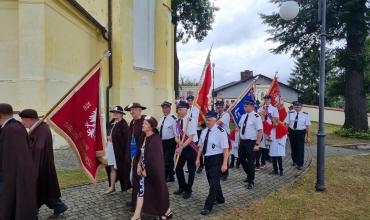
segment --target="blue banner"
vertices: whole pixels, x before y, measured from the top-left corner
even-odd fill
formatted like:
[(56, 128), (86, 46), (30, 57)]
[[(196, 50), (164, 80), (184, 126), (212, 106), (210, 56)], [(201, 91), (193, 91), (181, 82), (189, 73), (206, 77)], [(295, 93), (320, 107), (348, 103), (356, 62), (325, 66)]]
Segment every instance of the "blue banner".
[(255, 94), (254, 96), (255, 88), (255, 81), (253, 81), (243, 92), (234, 103), (230, 107), (228, 111), (231, 115), (231, 116), (234, 121), (236, 125), (238, 125), (242, 115), (245, 114), (244, 107), (244, 101), (247, 100), (254, 100), (255, 102)]

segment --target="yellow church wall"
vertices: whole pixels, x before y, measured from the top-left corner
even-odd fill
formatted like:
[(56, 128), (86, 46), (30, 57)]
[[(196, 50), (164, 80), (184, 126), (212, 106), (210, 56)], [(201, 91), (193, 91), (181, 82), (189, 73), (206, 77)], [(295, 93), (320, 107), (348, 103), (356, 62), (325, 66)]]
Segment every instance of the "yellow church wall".
[[(108, 1), (106, 0), (75, 0), (87, 11), (88, 11), (91, 16), (96, 20), (104, 27), (108, 30), (108, 5)], [(114, 1), (118, 1), (116, 0), (111, 0)], [(62, 0), (64, 1), (66, 0)]]
[(0, 34), (0, 76), (0, 87), (3, 94), (0, 94), (1, 102), (14, 103), (16, 99), (16, 81), (18, 77), (19, 69), (19, 55), (18, 51), (19, 43), (18, 36), (19, 32), (18, 23), (18, 6), (17, 2), (13, 1), (0, 1), (0, 25), (1, 29)]

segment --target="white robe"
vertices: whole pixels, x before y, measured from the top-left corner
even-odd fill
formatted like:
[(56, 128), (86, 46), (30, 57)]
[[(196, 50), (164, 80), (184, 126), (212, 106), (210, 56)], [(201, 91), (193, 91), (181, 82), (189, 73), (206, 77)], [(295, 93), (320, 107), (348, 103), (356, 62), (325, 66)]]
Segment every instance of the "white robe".
[(273, 141), (271, 142), (270, 143), (270, 149), (269, 154), (271, 157), (275, 157), (284, 156), (286, 155), (285, 151), (285, 147), (287, 138), (287, 135), (285, 135), (281, 138), (280, 139), (276, 139), (276, 130), (274, 127), (271, 131), (271, 136)]

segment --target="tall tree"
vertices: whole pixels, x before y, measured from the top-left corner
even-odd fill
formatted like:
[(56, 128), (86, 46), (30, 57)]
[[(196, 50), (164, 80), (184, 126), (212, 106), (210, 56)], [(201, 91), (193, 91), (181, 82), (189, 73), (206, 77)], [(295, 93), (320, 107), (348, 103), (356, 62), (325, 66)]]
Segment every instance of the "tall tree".
[[(299, 101), (302, 103), (312, 105), (319, 105), (319, 63), (320, 53), (319, 48), (313, 48), (306, 52), (296, 59), (295, 66), (292, 73), (291, 72), (290, 77), (288, 80), (288, 84), (291, 86), (304, 92), (299, 96)], [(335, 68), (332, 54), (329, 52), (326, 57), (326, 74), (325, 79), (328, 85), (332, 80), (332, 78), (336, 76), (336, 71), (339, 71), (339, 68)], [(325, 98), (325, 102), (326, 106), (331, 106), (331, 102), (328, 96), (326, 94)]]
[[(341, 42), (345, 45), (335, 46), (336, 56), (340, 68), (344, 68), (345, 85), (344, 83), (345, 105), (345, 119), (344, 128), (352, 128), (355, 130), (369, 130), (366, 107), (366, 101), (364, 77), (364, 73), (366, 66), (365, 41), (369, 31), (370, 22), (369, 15), (369, 6), (367, 0), (327, 0), (327, 42), (330, 44), (334, 42)], [(271, 50), (272, 53), (292, 52), (293, 57), (299, 56), (313, 47), (318, 47), (320, 43), (319, 37), (321, 26), (317, 21), (318, 12), (318, 0), (296, 0), (300, 6), (300, 12), (295, 20), (289, 21), (284, 21), (279, 15), (275, 13), (271, 15), (260, 14), (263, 22), (274, 28), (267, 31), (273, 36), (267, 40), (280, 43), (278, 47)], [(285, 0), (270, 0), (272, 3), (281, 5)]]
[(200, 42), (207, 36), (209, 31), (212, 30), (212, 25), (214, 22), (214, 12), (219, 10), (219, 8), (213, 5), (210, 0), (172, 0), (171, 7), (172, 11), (172, 22), (174, 25), (174, 84), (175, 96), (178, 97), (179, 93), (179, 60), (177, 54), (177, 48), (176, 44), (181, 41), (185, 45), (192, 37)]

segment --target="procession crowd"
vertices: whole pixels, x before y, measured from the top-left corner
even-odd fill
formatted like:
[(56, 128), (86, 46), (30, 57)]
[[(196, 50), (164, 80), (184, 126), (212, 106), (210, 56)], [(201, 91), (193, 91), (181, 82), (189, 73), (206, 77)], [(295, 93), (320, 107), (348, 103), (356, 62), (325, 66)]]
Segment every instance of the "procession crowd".
[[(136, 101), (124, 107), (116, 106), (111, 110), (112, 120), (107, 123), (107, 144), (106, 155), (108, 163), (106, 169), (110, 186), (103, 196), (114, 194), (116, 182), (120, 182), (121, 191), (126, 191), (132, 188), (131, 201), (127, 201), (126, 205), (131, 206), (132, 220), (140, 220), (142, 212), (159, 217), (155, 219), (171, 219), (174, 215), (170, 207), (169, 192), (166, 182), (177, 182), (179, 188), (172, 193), (187, 199), (192, 196), (195, 173), (201, 173), (204, 168), (209, 185), (209, 192), (200, 214), (205, 215), (210, 213), (215, 205), (226, 203), (222, 190), (220, 180), (227, 180), (229, 169), (242, 166), (246, 176), (246, 189), (250, 190), (254, 188), (255, 171), (265, 168), (267, 161), (271, 160), (273, 164), (271, 175), (285, 175), (281, 160), (285, 155), (285, 145), (289, 136), (293, 164), (298, 170), (302, 169), (304, 156), (304, 144), (310, 142), (310, 120), (308, 114), (302, 111), (302, 104), (294, 101), (284, 122), (280, 121), (277, 108), (271, 105), (271, 97), (267, 95), (261, 107), (253, 100), (246, 100), (243, 104), (245, 113), (241, 117), (238, 124), (234, 120), (235, 128), (230, 131), (230, 123), (233, 119), (225, 109), (225, 104), (222, 100), (215, 102), (215, 110), (207, 110), (204, 123), (198, 123), (200, 112), (199, 108), (193, 104), (194, 96), (188, 96), (186, 100), (176, 101), (175, 105), (177, 116), (171, 113), (172, 103), (165, 101), (161, 104), (163, 115), (159, 121), (153, 116), (142, 114), (146, 108)], [(54, 211), (49, 219), (57, 218), (69, 208), (60, 198), (61, 194), (55, 169), (51, 133), (47, 124), (42, 122), (38, 127), (34, 126), (40, 121), (36, 110), (26, 109), (21, 112), (14, 112), (10, 104), (0, 103), (0, 220), (23, 219), (38, 219), (38, 210), (44, 204)], [(128, 111), (133, 119), (128, 123), (123, 117)], [(15, 120), (12, 115), (19, 113), (22, 122)], [(185, 175), (186, 171), (188, 176), (186, 182)], [(25, 127), (30, 130), (28, 135)], [(186, 163), (187, 170), (183, 170)], [(229, 164), (229, 153), (231, 160)]]

